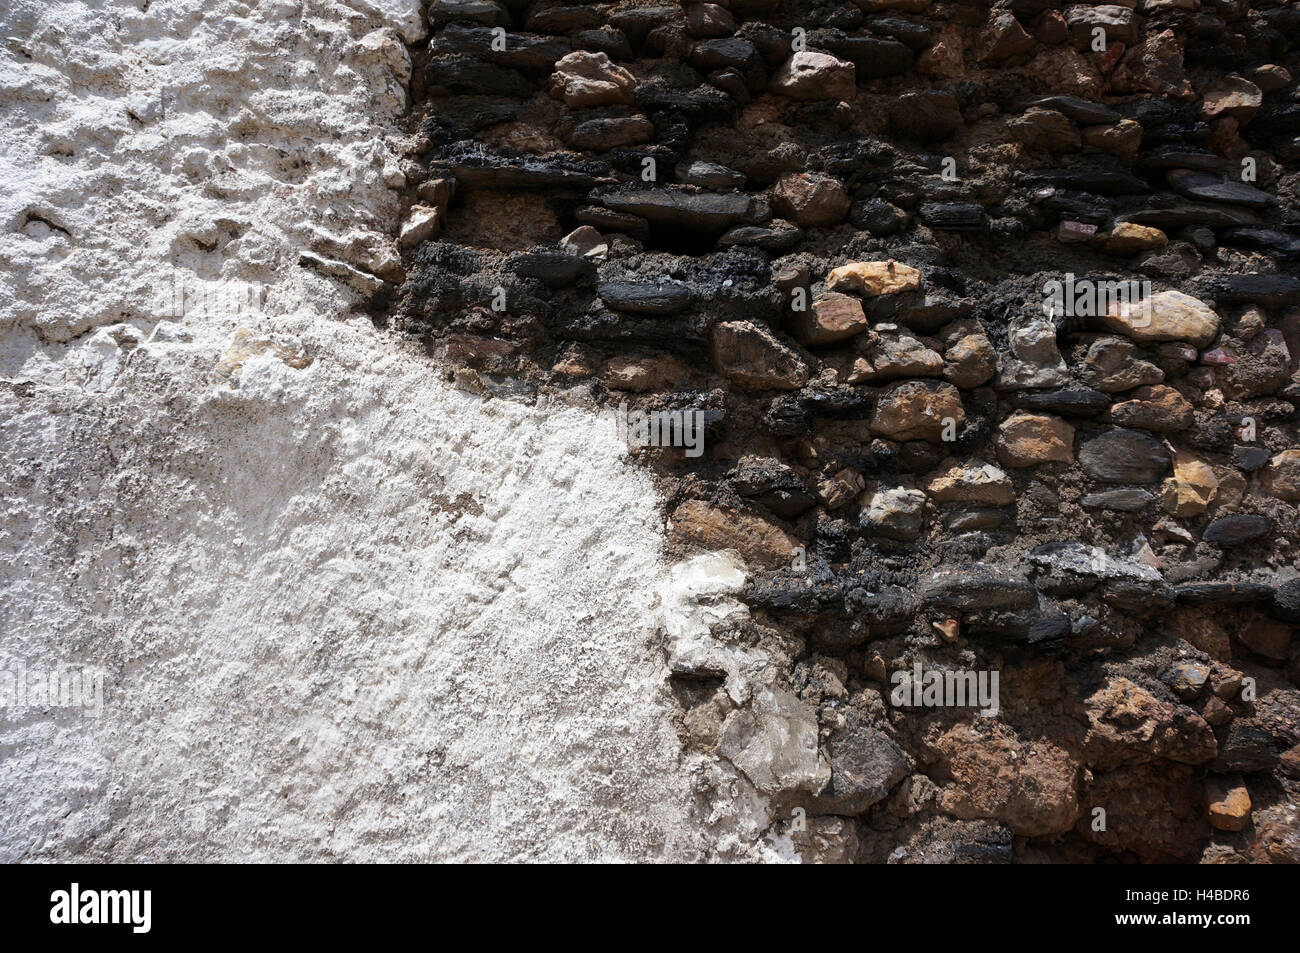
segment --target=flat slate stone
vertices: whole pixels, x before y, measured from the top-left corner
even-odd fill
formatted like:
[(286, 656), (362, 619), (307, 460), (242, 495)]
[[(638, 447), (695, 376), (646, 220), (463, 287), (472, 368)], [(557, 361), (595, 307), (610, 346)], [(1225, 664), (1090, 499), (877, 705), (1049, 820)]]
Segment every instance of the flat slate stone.
[(1080, 168), (1076, 169), (1055, 169), (1038, 171), (1028, 178), (1031, 183), (1047, 183), (1059, 188), (1103, 195), (1139, 195), (1148, 193), (1152, 190), (1145, 181), (1125, 171), (1099, 168)]
[(857, 80), (876, 79), (903, 73), (911, 68), (915, 58), (912, 50), (899, 41), (866, 36), (839, 36), (829, 35), (822, 37), (814, 32), (818, 48), (824, 48), (838, 58), (855, 63)]
[(755, 203), (751, 196), (741, 193), (694, 193), (669, 187), (613, 193), (602, 196), (599, 200), (605, 207), (614, 211), (636, 215), (654, 224), (669, 225), (700, 231), (721, 231), (756, 217)]
[(1014, 397), (1014, 406), (1024, 409), (1039, 410), (1060, 415), (1078, 417), (1094, 417), (1106, 411), (1111, 405), (1111, 398), (1105, 393), (1089, 388), (1079, 387), (1051, 391), (1023, 392)]
[(1080, 505), (1086, 509), (1103, 509), (1124, 512), (1133, 512), (1143, 509), (1156, 498), (1153, 493), (1137, 488), (1121, 488), (1089, 494), (1081, 498)]
[(1177, 169), (1183, 169), (1207, 172), (1222, 172), (1224, 168), (1224, 160), (1218, 155), (1210, 151), (1180, 144), (1166, 144), (1143, 153), (1137, 164), (1140, 169), (1153, 171)]
[(905, 44), (913, 50), (918, 52), (931, 46), (932, 30), (927, 26), (899, 16), (884, 16), (869, 19), (865, 24), (866, 28), (873, 33), (891, 37)]
[(759, 226), (738, 226), (729, 230), (718, 239), (719, 246), (726, 247), (737, 245), (751, 245), (767, 251), (782, 253), (792, 250), (798, 243), (803, 233), (801, 229), (787, 222), (774, 222), (767, 225)]
[(1118, 123), (1122, 117), (1119, 113), (1107, 106), (1072, 96), (1056, 95), (1037, 100), (1028, 105), (1034, 107), (1056, 110), (1081, 125), (1091, 125)]
[(583, 279), (589, 279), (595, 276), (595, 267), (593, 263), (565, 251), (537, 251), (520, 255), (509, 262), (510, 269), (521, 276), (538, 279), (549, 287), (558, 288), (573, 286)]
[(694, 298), (689, 286), (676, 282), (659, 283), (626, 281), (622, 282), (602, 282), (597, 287), (597, 294), (606, 305), (616, 310), (635, 314), (658, 315), (670, 314), (688, 307)]
[(1175, 587), (1175, 595), (1177, 602), (1193, 605), (1242, 605), (1273, 601), (1274, 588), (1263, 584), (1248, 582), (1233, 583), (1225, 582), (1197, 582), (1181, 584)]
[(1267, 535), (1272, 530), (1272, 520), (1266, 516), (1255, 514), (1234, 514), (1213, 520), (1205, 529), (1202, 535), (1204, 541), (1223, 547), (1228, 547), (1245, 544)]
[(921, 206), (920, 213), (923, 222), (931, 228), (941, 230), (964, 231), (983, 230), (987, 224), (987, 217), (982, 207), (972, 203), (945, 202), (943, 203), (928, 203)]
[(1177, 200), (1165, 202), (1162, 196), (1155, 196), (1145, 208), (1123, 212), (1116, 216), (1117, 221), (1150, 226), (1166, 230), (1187, 227), (1203, 226), (1217, 230), (1258, 224), (1258, 218), (1254, 213), (1244, 209), (1218, 205), (1208, 205)]
[(1274, 229), (1249, 227), (1241, 227), (1226, 231), (1220, 239), (1222, 245), (1263, 251), (1288, 260), (1300, 259), (1300, 238), (1287, 232)]
[(1175, 190), (1191, 198), (1253, 208), (1266, 208), (1277, 204), (1276, 197), (1244, 183), (1231, 180), (1209, 173), (1190, 170), (1173, 170), (1167, 173), (1167, 180)]
[(1205, 294), (1221, 301), (1255, 303), (1275, 307), (1290, 306), (1300, 304), (1300, 277), (1269, 274), (1218, 274), (1205, 279), (1200, 282)]
[(493, 42), (497, 34), (489, 27), (469, 27), (454, 23), (447, 26), (430, 41), (429, 49), (432, 54), (467, 54), (496, 65), (534, 74), (547, 74), (552, 71), (556, 62), (570, 52), (568, 40), (517, 33), (506, 33), (505, 50), (493, 50)]
[(1086, 441), (1080, 446), (1078, 458), (1085, 471), (1095, 479), (1105, 482), (1147, 484), (1155, 483), (1167, 474), (1171, 461), (1169, 454), (1162, 442), (1144, 433), (1125, 429), (1116, 429)]
[(1037, 604), (1037, 590), (1027, 580), (995, 574), (991, 572), (972, 571), (950, 573), (930, 577), (923, 582), (919, 591), (920, 600), (928, 607), (954, 611), (968, 611), (986, 609), (1025, 608)]

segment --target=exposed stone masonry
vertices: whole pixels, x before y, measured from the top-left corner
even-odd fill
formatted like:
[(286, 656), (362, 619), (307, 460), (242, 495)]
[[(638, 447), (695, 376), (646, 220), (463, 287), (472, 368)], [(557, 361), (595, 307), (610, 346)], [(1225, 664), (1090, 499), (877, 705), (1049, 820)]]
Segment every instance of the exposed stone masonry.
[[(402, 232), (406, 281), (376, 305), (450, 364), (460, 386), (510, 401), (551, 393), (585, 405), (705, 411), (704, 456), (668, 449), (640, 453), (661, 481), (676, 553), (733, 549), (743, 557), (745, 617), (720, 636), (749, 669), (667, 648), (683, 707), (679, 732), (687, 749), (719, 757), (768, 801), (771, 838), (786, 838), (807, 861), (1300, 861), (1300, 571), (1300, 208), (1300, 7), (1285, 3), (1136, 0), (1121, 4), (951, 3), (911, 0), (579, 4), (545, 0), (434, 0), (412, 79), (424, 172)], [(999, 672), (1000, 709), (901, 708), (889, 702), (895, 674), (925, 668)], [(1141, 287), (1140, 301), (1106, 294)]]

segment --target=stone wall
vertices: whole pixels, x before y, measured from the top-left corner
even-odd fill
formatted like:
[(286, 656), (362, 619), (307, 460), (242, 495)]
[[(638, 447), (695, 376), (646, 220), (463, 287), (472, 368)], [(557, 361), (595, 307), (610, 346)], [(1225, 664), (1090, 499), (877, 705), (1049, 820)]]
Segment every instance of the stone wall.
[[(557, 0), (433, 0), (411, 78), (419, 164), (400, 234), (406, 278), (375, 301), (399, 331), (423, 341), (464, 390), (526, 405), (553, 400), (619, 413), (625, 435), (649, 419), (700, 425), (704, 443), (640, 449), (664, 497), (670, 552), (683, 560), (666, 586), (664, 636), (683, 744), (718, 776), (698, 790), (705, 812), (733, 811), (750, 796), (769, 844), (812, 861), (1294, 861), (1300, 858), (1300, 641), (1300, 513), (1300, 211), (1300, 8), (1286, 2), (1144, 0), (1112, 5), (911, 0), (568, 3)], [(899, 705), (899, 690), (936, 672), (998, 675), (996, 706)]]

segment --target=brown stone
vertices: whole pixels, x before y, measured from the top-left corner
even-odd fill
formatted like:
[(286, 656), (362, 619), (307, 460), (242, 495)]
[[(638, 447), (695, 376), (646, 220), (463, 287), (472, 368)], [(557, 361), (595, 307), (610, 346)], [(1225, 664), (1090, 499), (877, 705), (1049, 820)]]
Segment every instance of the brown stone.
[(701, 500), (689, 500), (677, 507), (670, 519), (673, 536), (678, 540), (711, 550), (730, 549), (737, 550), (747, 562), (771, 568), (789, 565), (793, 557), (793, 550), (800, 543), (778, 527), (757, 516), (725, 508), (713, 507)]
[(1125, 677), (1112, 677), (1085, 701), (1090, 727), (1084, 741), (1090, 752), (1089, 763), (1101, 766), (1120, 764), (1133, 759), (1161, 758), (1192, 765), (1213, 761), (1218, 752), (1217, 740), (1209, 725), (1192, 709), (1159, 700), (1146, 689)]
[(1233, 119), (1242, 124), (1248, 123), (1256, 115), (1262, 104), (1262, 90), (1252, 82), (1234, 74), (1230, 74), (1221, 79), (1204, 97), (1201, 106), (1202, 115), (1209, 120), (1225, 117)]
[(946, 428), (950, 427), (953, 432), (958, 431), (964, 415), (960, 392), (950, 384), (927, 381), (908, 381), (893, 386), (879, 398), (871, 422), (871, 431), (901, 441), (918, 439), (936, 441), (941, 440)]
[(713, 363), (716, 370), (724, 374), (736, 385), (748, 390), (792, 390), (801, 387), (808, 380), (808, 368), (795, 352), (778, 341), (770, 331), (747, 321), (722, 322), (714, 328), (711, 336)]
[(1237, 634), (1240, 641), (1257, 654), (1276, 661), (1285, 661), (1289, 655), (1289, 649), (1292, 637), (1292, 627), (1282, 622), (1271, 619), (1261, 615), (1254, 615), (1242, 625)]
[(965, 71), (963, 47), (964, 39), (961, 29), (953, 24), (948, 24), (939, 33), (932, 43), (917, 60), (916, 69), (921, 75), (937, 79), (953, 78), (963, 75)]
[(1143, 91), (1185, 100), (1194, 100), (1195, 94), (1183, 67), (1183, 48), (1181, 42), (1171, 29), (1147, 37), (1145, 41), (1128, 51), (1112, 76), (1111, 81), (1112, 91), (1121, 94), (1139, 93)]
[(1130, 161), (1136, 157), (1139, 151), (1143, 135), (1142, 126), (1134, 120), (1124, 119), (1112, 125), (1100, 125), (1084, 127), (1080, 134), (1083, 146), (1114, 154)]
[(1229, 633), (1223, 624), (1200, 608), (1191, 606), (1178, 606), (1163, 618), (1162, 631), (1174, 637), (1183, 639), (1215, 659), (1225, 661), (1231, 658), (1231, 647)]
[(817, 484), (818, 499), (831, 511), (838, 509), (851, 501), (863, 491), (865, 483), (861, 475), (851, 468), (844, 468), (832, 475), (819, 480)]
[(876, 383), (902, 378), (940, 376), (944, 367), (943, 357), (916, 338), (906, 333), (880, 334), (854, 363), (848, 379), (849, 384), (866, 383)]
[[(1083, 838), (1113, 851), (1131, 851), (1144, 863), (1189, 863), (1198, 859), (1201, 847), (1210, 833), (1203, 807), (1203, 785), (1188, 766), (1164, 762), (1126, 766), (1115, 770), (1096, 772), (1079, 794), (1083, 811), (1076, 829)], [(1092, 810), (1095, 806), (1105, 809), (1105, 825), (1098, 830)]]
[(1207, 814), (1210, 824), (1218, 830), (1234, 832), (1244, 830), (1249, 820), (1252, 806), (1249, 794), (1240, 778), (1230, 779), (1210, 775), (1205, 782), (1205, 799)]
[(1073, 123), (1063, 114), (1055, 110), (1032, 106), (1019, 116), (1008, 123), (1007, 130), (1011, 137), (1031, 148), (1039, 148), (1051, 152), (1065, 152), (1077, 150), (1081, 144), (1081, 138)]
[(945, 362), (944, 377), (956, 386), (966, 389), (975, 388), (990, 381), (997, 372), (997, 353), (988, 338), (982, 333), (962, 335), (948, 347), (944, 354)]
[(799, 51), (785, 61), (773, 76), (769, 85), (771, 92), (801, 100), (852, 100), (856, 91), (856, 71), (853, 63), (844, 61), (825, 53), (809, 51)]
[(886, 261), (853, 262), (833, 269), (828, 276), (828, 286), (831, 290), (853, 292), (865, 297), (906, 292), (918, 290), (920, 282), (920, 273), (917, 269), (890, 259)]
[(1138, 387), (1129, 395), (1131, 399), (1113, 405), (1110, 410), (1111, 421), (1119, 425), (1158, 432), (1174, 432), (1187, 429), (1194, 423), (1194, 408), (1177, 390), (1166, 385)]
[(1034, 47), (1034, 39), (1023, 29), (1013, 14), (1006, 12), (995, 12), (990, 15), (989, 20), (977, 39), (977, 55), (980, 60), (988, 62), (996, 62), (1026, 53)]
[(669, 390), (686, 377), (689, 371), (680, 361), (670, 356), (656, 357), (640, 357), (618, 356), (607, 362), (602, 380), (610, 389), (639, 393)]
[(563, 100), (566, 106), (577, 109), (619, 104), (631, 104), (635, 102), (636, 79), (629, 71), (611, 61), (605, 52), (574, 51), (560, 59), (551, 78), (550, 91), (553, 97)]
[(1045, 738), (1019, 737), (1011, 726), (997, 722), (983, 724), (960, 722), (938, 736), (932, 743), (939, 756), (938, 767), (952, 782), (942, 788), (939, 801), (942, 812), (963, 819), (989, 818), (1002, 822), (1020, 836), (1040, 836), (1063, 833), (1073, 827), (1079, 815), (1078, 784), (1082, 767), (1068, 751)]
[(970, 503), (1005, 506), (1014, 502), (1016, 494), (1012, 482), (1006, 473), (991, 463), (974, 463), (954, 467), (928, 476), (925, 486), (926, 491), (937, 503)]
[(1206, 348), (1219, 332), (1220, 319), (1213, 309), (1203, 301), (1177, 291), (1163, 291), (1137, 302), (1113, 301), (1106, 314), (1097, 323), (1108, 329), (1125, 335), (1141, 345), (1169, 341), (1184, 341), (1198, 348)]
[(1015, 413), (1000, 424), (996, 445), (998, 460), (1006, 467), (1027, 467), (1050, 462), (1069, 463), (1073, 461), (1074, 428), (1063, 420), (1055, 416)]
[(1101, 241), (1102, 246), (1108, 253), (1120, 255), (1130, 255), (1145, 251), (1158, 250), (1167, 246), (1168, 242), (1167, 234), (1157, 228), (1129, 223), (1119, 223), (1109, 232), (1102, 236)]
[(1280, 499), (1295, 502), (1300, 500), (1300, 449), (1288, 449), (1274, 456), (1261, 475), (1261, 484), (1266, 493)]
[(793, 313), (792, 327), (795, 337), (806, 346), (816, 347), (843, 341), (860, 333), (869, 326), (860, 299), (848, 295), (830, 293), (815, 298), (809, 310)]
[(805, 227), (818, 227), (834, 225), (843, 219), (850, 205), (850, 198), (839, 179), (816, 173), (800, 172), (786, 175), (781, 178), (771, 193), (772, 206), (778, 214)]

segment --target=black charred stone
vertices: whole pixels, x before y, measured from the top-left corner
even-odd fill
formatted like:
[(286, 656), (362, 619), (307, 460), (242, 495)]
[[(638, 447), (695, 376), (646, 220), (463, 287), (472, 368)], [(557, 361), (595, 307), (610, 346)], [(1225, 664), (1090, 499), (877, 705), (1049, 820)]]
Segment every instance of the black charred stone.
[(1060, 112), (1081, 125), (1113, 124), (1122, 118), (1119, 113), (1107, 106), (1072, 96), (1056, 95), (1034, 101), (1028, 106), (1050, 109)]
[(920, 207), (920, 215), (923, 222), (932, 229), (954, 231), (983, 231), (987, 225), (987, 217), (982, 207), (972, 203), (948, 202), (926, 203)]
[(1271, 452), (1265, 447), (1237, 445), (1232, 450), (1233, 460), (1236, 467), (1243, 472), (1250, 473), (1263, 468), (1271, 458)]
[(1086, 509), (1101, 509), (1125, 512), (1135, 512), (1143, 509), (1155, 499), (1154, 493), (1138, 488), (1119, 488), (1090, 494), (1080, 499), (1080, 505)]
[(1271, 604), (1271, 612), (1276, 617), (1289, 622), (1300, 623), (1300, 579), (1294, 579), (1281, 585), (1274, 591)]
[(1205, 529), (1202, 535), (1204, 541), (1222, 547), (1229, 547), (1247, 544), (1268, 535), (1272, 529), (1272, 520), (1266, 516), (1255, 514), (1234, 514), (1213, 520)]
[(692, 303), (694, 296), (690, 286), (677, 282), (605, 281), (597, 285), (597, 294), (608, 307), (631, 314), (666, 315), (685, 309)]
[(466, 54), (431, 57), (426, 67), (425, 80), (430, 96), (464, 95), (479, 96), (495, 96), (514, 99), (528, 99), (533, 93), (532, 83), (519, 71), (483, 61)]
[(540, 280), (549, 287), (556, 288), (570, 287), (582, 283), (587, 283), (594, 279), (597, 270), (591, 262), (564, 251), (536, 251), (522, 254), (511, 260), (508, 266), (515, 274)]
[(1116, 429), (1083, 442), (1078, 453), (1079, 462), (1090, 476), (1102, 482), (1148, 484), (1158, 481), (1167, 473), (1171, 462), (1170, 455), (1162, 442), (1147, 434), (1132, 430)]
[(1209, 767), (1216, 772), (1260, 773), (1272, 771), (1279, 761), (1279, 754), (1271, 732), (1256, 720), (1247, 718), (1236, 718), (1220, 733), (1218, 758)]
[(1020, 408), (1073, 417), (1088, 418), (1097, 416), (1109, 409), (1111, 402), (1110, 396), (1102, 392), (1082, 387), (1052, 391), (1030, 392), (1019, 392), (1012, 397), (1014, 405)]
[(486, 27), (471, 27), (452, 23), (434, 36), (429, 45), (430, 53), (435, 56), (450, 54), (466, 54), (486, 62), (533, 75), (549, 74), (554, 68), (555, 63), (570, 52), (570, 45), (566, 40), (516, 33), (507, 33), (503, 50), (493, 50), (494, 31)]
[(1233, 606), (1271, 603), (1274, 592), (1273, 588), (1264, 584), (1248, 582), (1231, 583), (1227, 582), (1195, 582), (1182, 584), (1175, 587), (1175, 596), (1178, 603), (1201, 606)]
[(898, 40), (913, 50), (919, 52), (931, 46), (932, 31), (927, 25), (910, 20), (900, 16), (883, 16), (872, 18), (866, 21), (865, 25), (869, 31), (878, 35), (891, 37)]
[(971, 571), (949, 573), (928, 578), (922, 582), (919, 592), (920, 599), (927, 608), (945, 611), (965, 611), (989, 609), (1026, 608), (1036, 604), (1037, 593), (1033, 585), (1023, 579), (998, 575), (990, 572)]
[(1254, 303), (1275, 307), (1284, 307), (1300, 304), (1300, 277), (1276, 274), (1219, 274), (1203, 279), (1200, 283), (1201, 291), (1221, 301)]

